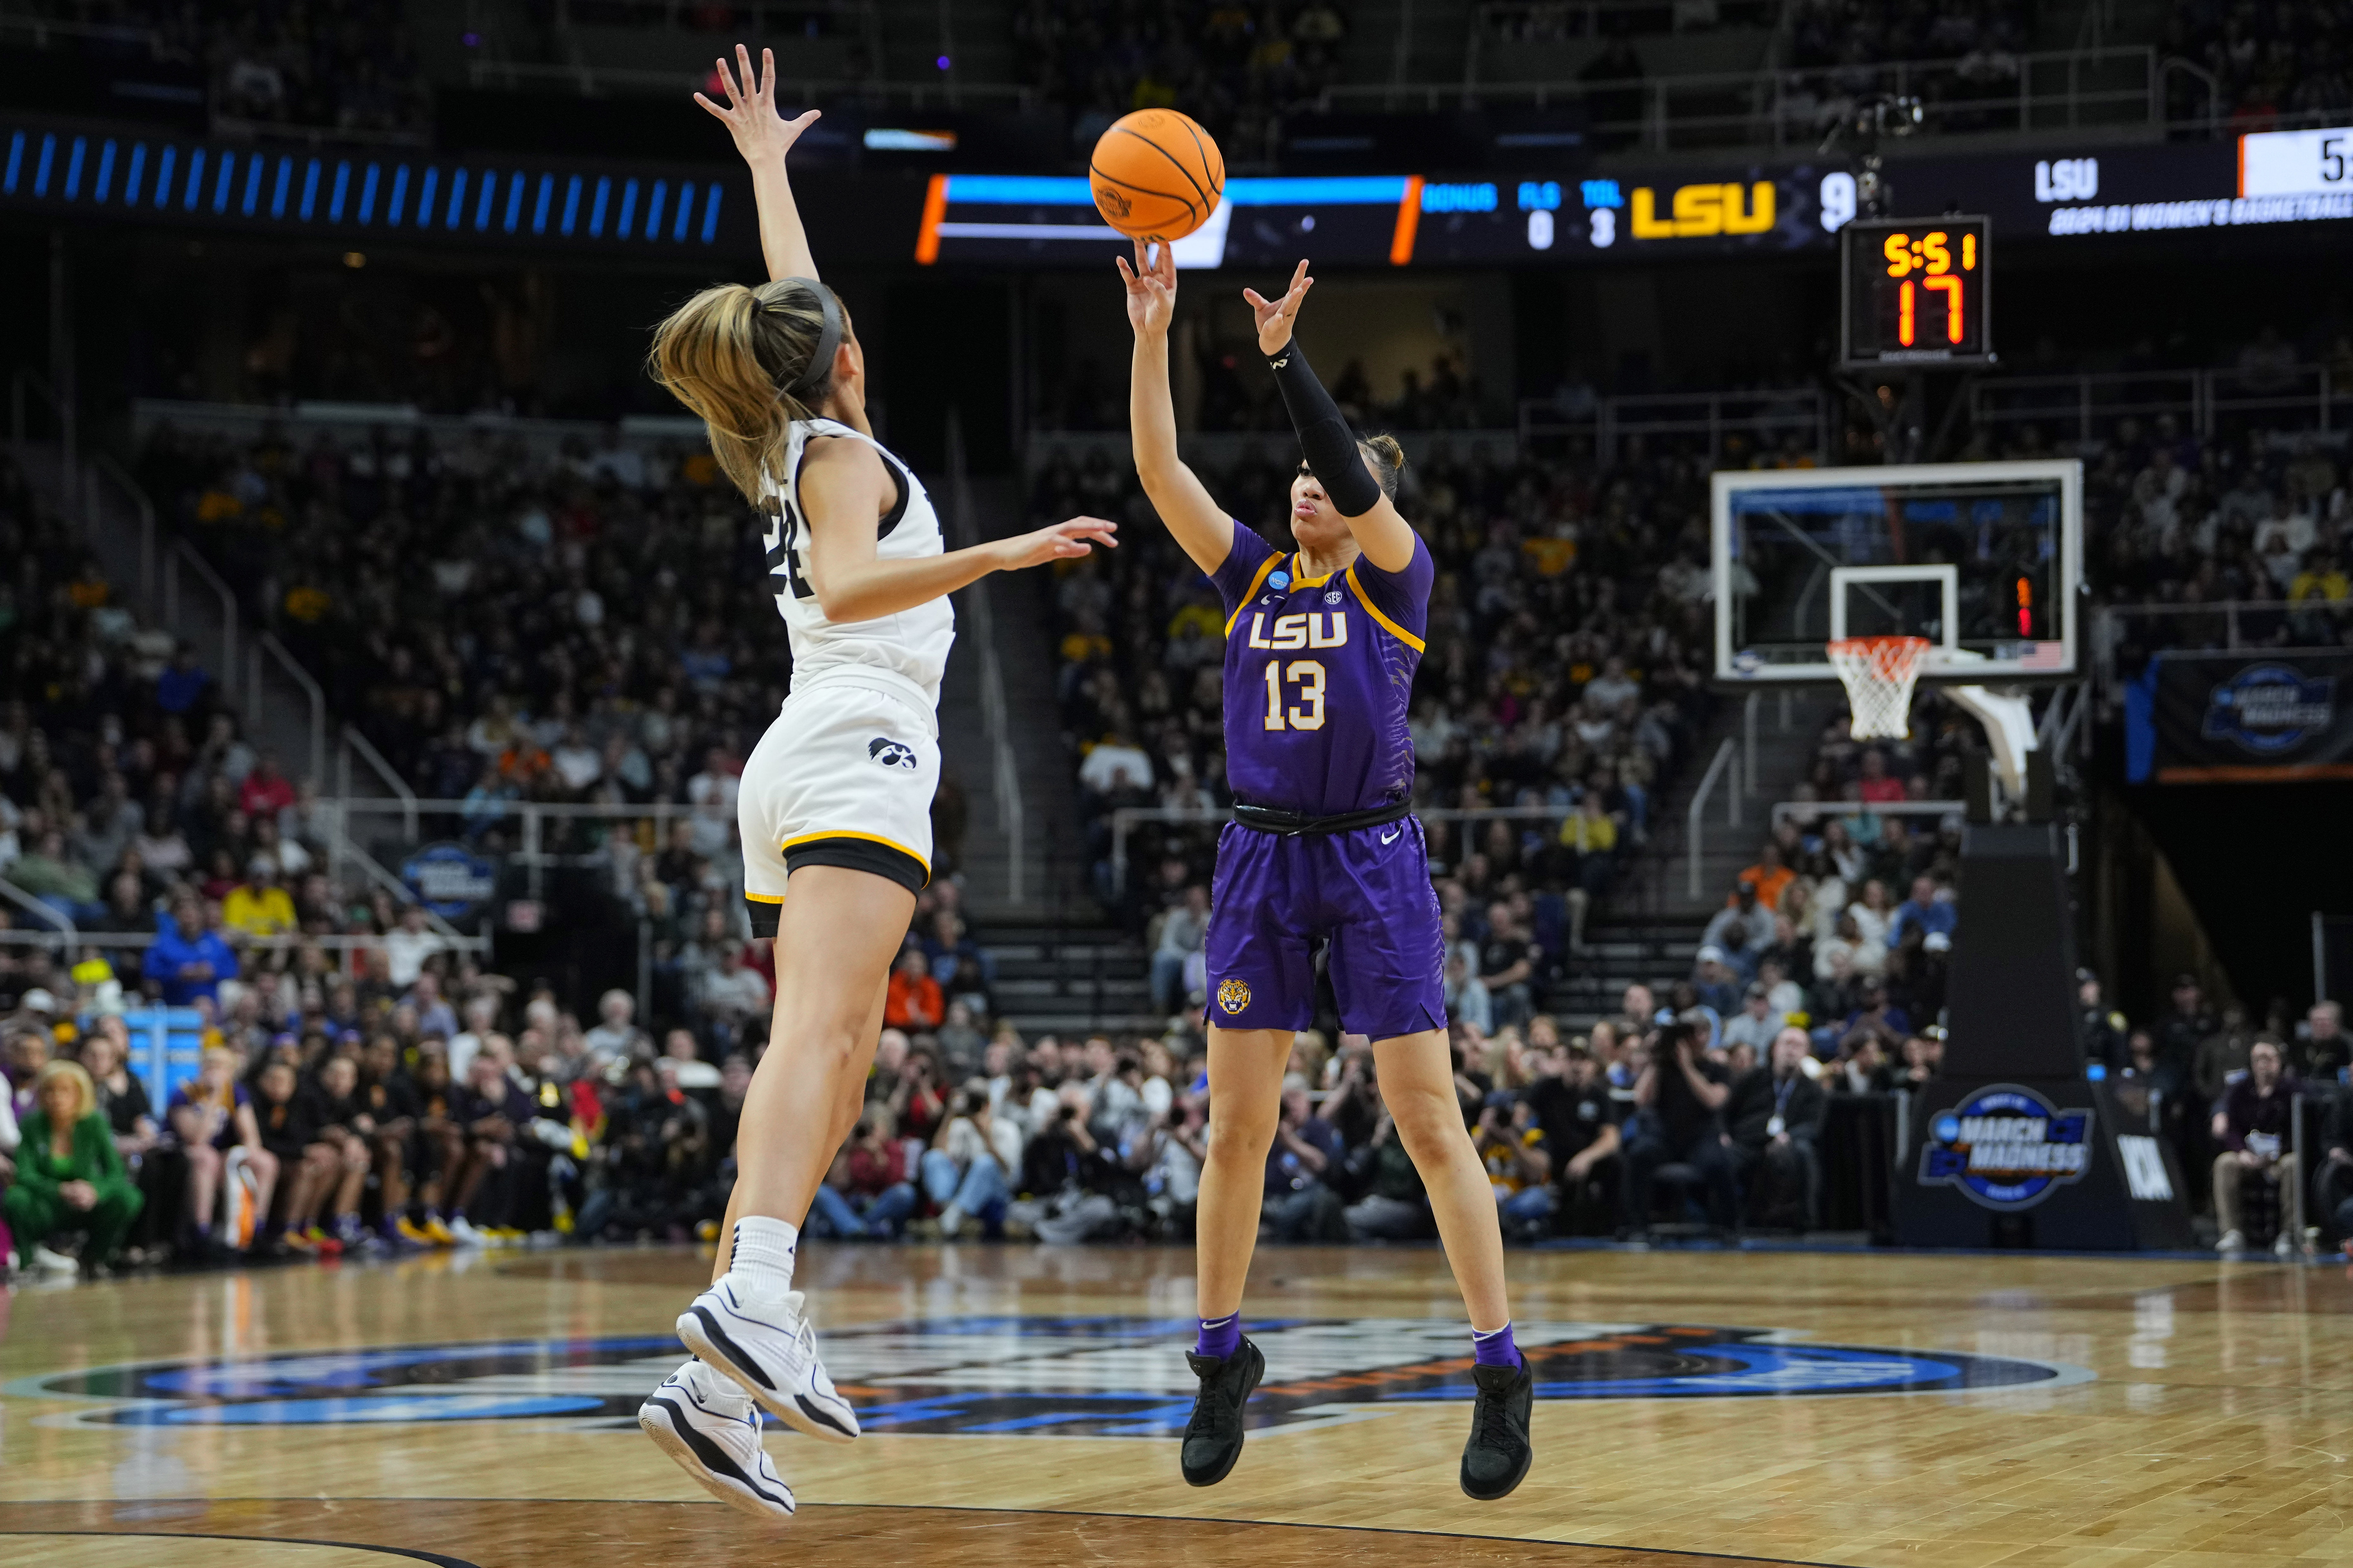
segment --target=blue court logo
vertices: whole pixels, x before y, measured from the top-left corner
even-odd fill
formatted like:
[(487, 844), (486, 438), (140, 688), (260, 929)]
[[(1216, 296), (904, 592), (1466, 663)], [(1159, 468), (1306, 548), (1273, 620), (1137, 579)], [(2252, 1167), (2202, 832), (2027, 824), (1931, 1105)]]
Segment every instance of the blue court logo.
[[(678, 1342), (669, 1335), (494, 1342), (142, 1363), (33, 1377), (6, 1390), (21, 1396), (96, 1402), (79, 1419), (90, 1424), (171, 1428), (533, 1420), (595, 1429), (632, 1430), (638, 1404), (682, 1358)], [(987, 1436), (1050, 1435), (1171, 1438), (1182, 1434), (1197, 1387), (1181, 1352), (1195, 1332), (1190, 1318), (976, 1316), (837, 1328), (822, 1339), (826, 1362), (869, 1431)], [(2093, 1374), (2061, 1363), (1967, 1353), (1806, 1342), (1779, 1331), (1640, 1322), (1525, 1322), (1514, 1329), (1542, 1400), (1945, 1393), (2082, 1383)], [(1283, 1320), (1249, 1325), (1269, 1364), (1266, 1379), (1249, 1405), (1253, 1426), (1291, 1426), (1363, 1418), (1411, 1405), (1468, 1402), (1473, 1397), (1467, 1332), (1459, 1321), (1423, 1319)]]
[(2042, 1202), (2059, 1186), (2081, 1181), (2089, 1169), (2093, 1112), (2089, 1109), (2062, 1111), (2032, 1089), (2012, 1085), (1990, 1088), (1934, 1120), (1921, 1159), (1918, 1178), (1923, 1186), (1952, 1185), (1980, 1205), (2003, 1210), (2020, 1210)]
[(2334, 721), (2334, 676), (2308, 677), (2291, 665), (2268, 662), (2249, 666), (2212, 688), (2200, 732), (2205, 740), (2228, 740), (2251, 752), (2269, 756), (2291, 750), (2316, 734), (2327, 731)]

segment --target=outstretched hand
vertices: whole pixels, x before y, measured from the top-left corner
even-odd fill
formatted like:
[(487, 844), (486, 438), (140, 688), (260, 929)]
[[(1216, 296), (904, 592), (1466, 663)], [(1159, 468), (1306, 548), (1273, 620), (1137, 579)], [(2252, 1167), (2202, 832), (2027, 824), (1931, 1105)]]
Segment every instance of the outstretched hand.
[(1132, 268), (1125, 258), (1113, 258), (1126, 289), (1126, 308), (1131, 325), (1139, 337), (1165, 337), (1172, 320), (1177, 285), (1172, 247), (1164, 242), (1156, 244), (1157, 258), (1148, 259), (1145, 241), (1134, 241), (1134, 264)]
[(759, 70), (755, 74), (746, 46), (737, 45), (735, 67), (723, 57), (716, 60), (716, 76), (728, 101), (723, 107), (698, 90), (693, 96), (696, 102), (727, 125), (740, 154), (752, 163), (766, 159), (782, 160), (809, 124), (819, 119), (820, 111), (812, 108), (789, 121), (779, 118), (774, 100), (777, 74), (772, 49), (763, 48)]
[(1050, 562), (1088, 555), (1096, 542), (1107, 548), (1116, 548), (1116, 523), (1090, 516), (1081, 516), (998, 542), (998, 570), (1014, 571)]
[(1259, 343), (1262, 353), (1272, 356), (1291, 342), (1294, 320), (1314, 281), (1307, 273), (1308, 262), (1303, 258), (1297, 265), (1286, 292), (1272, 301), (1246, 287), (1242, 295), (1254, 313)]

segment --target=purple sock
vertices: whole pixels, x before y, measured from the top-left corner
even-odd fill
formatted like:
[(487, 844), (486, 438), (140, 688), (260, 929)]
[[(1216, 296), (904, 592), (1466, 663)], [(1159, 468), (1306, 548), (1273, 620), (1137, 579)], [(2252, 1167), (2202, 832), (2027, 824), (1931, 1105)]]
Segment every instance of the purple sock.
[(1196, 1352), (1199, 1356), (1220, 1359), (1229, 1357), (1237, 1352), (1240, 1337), (1239, 1314), (1229, 1314), (1220, 1319), (1199, 1319)]
[(1516, 1350), (1511, 1324), (1507, 1321), (1503, 1327), (1490, 1332), (1473, 1331), (1474, 1360), (1476, 1365), (1513, 1368), (1520, 1364), (1520, 1355)]

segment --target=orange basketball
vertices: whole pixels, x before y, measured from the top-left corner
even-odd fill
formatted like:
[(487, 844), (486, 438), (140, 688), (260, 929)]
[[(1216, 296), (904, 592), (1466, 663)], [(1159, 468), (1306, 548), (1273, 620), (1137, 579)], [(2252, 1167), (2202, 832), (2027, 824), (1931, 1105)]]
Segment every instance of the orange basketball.
[(1187, 115), (1165, 108), (1134, 111), (1113, 123), (1098, 141), (1091, 158), (1090, 183), (1095, 204), (1107, 223), (1124, 235), (1148, 241), (1178, 239), (1198, 228), (1215, 212), (1226, 180), (1221, 153), (1209, 134)]

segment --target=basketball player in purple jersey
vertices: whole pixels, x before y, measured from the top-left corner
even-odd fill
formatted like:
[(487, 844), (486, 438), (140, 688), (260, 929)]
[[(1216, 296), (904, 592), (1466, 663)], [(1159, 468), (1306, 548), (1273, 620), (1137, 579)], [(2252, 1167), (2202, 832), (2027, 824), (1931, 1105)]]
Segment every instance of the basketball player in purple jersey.
[(1212, 1485), (1230, 1472), (1243, 1446), (1245, 1402), (1266, 1365), (1238, 1321), (1291, 1047), (1313, 1016), (1314, 942), (1324, 941), (1343, 1030), (1371, 1037), (1383, 1099), (1424, 1183), (1472, 1325), (1476, 1403), (1460, 1483), (1473, 1499), (1501, 1499), (1518, 1485), (1530, 1466), (1531, 1373), (1513, 1342), (1495, 1198), (1458, 1108), (1443, 1006), (1441, 926), (1419, 825), (1409, 809), (1414, 760), (1406, 719), (1435, 569), (1427, 547), (1393, 505), (1402, 451), (1387, 437), (1358, 442), (1293, 340), (1293, 322), (1312, 284), (1303, 260), (1280, 300), (1244, 293), (1306, 458), (1291, 487), (1293, 553), (1282, 553), (1224, 512), (1178, 456), (1166, 343), (1178, 283), (1168, 247), (1137, 247), (1134, 268), (1119, 259), (1134, 339), (1130, 418), (1142, 485), (1177, 542), (1216, 584), (1227, 608), (1223, 725), (1235, 819), (1220, 835), (1208, 938), (1209, 1121), (1197, 1217), (1198, 1342), (1189, 1360), (1201, 1386), (1182, 1447), (1182, 1474), (1191, 1485)]

